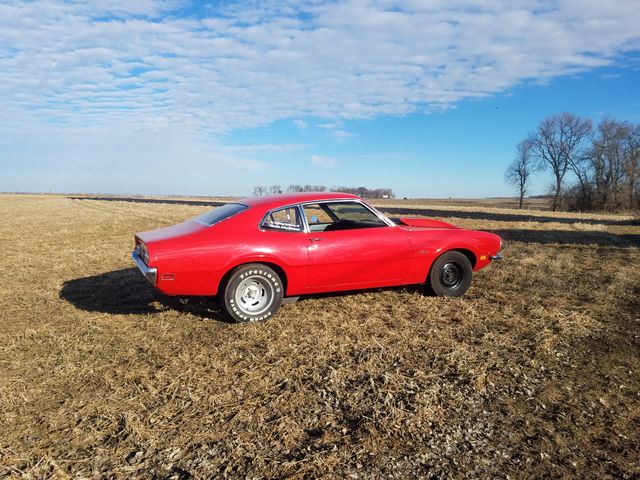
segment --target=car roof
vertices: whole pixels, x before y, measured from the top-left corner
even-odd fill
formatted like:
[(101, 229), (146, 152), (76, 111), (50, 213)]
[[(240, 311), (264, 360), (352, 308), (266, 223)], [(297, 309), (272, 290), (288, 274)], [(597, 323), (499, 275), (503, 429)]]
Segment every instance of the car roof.
[(360, 200), (358, 196), (352, 194), (337, 192), (307, 192), (303, 193), (291, 193), (253, 197), (249, 197), (236, 202), (247, 205), (250, 207), (259, 207), (269, 209), (300, 203), (331, 200)]

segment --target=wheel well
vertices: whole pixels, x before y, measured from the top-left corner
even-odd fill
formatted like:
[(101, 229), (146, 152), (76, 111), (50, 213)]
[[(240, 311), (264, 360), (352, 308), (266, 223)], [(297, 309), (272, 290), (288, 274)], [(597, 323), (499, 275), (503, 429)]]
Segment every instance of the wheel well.
[(475, 254), (472, 251), (464, 249), (454, 249), (449, 251), (457, 251), (465, 255), (469, 260), (471, 264), (472, 268), (475, 268), (477, 261)]
[(235, 269), (244, 265), (253, 264), (261, 264), (267, 266), (271, 268), (277, 273), (281, 280), (283, 284), (283, 291), (286, 295), (287, 287), (288, 283), (286, 273), (279, 265), (270, 262), (258, 261), (252, 261), (248, 262), (244, 262), (240, 264), (234, 266), (227, 271), (223, 276), (220, 281), (218, 290), (218, 294), (221, 294), (222, 289)]
[(477, 261), (475, 254), (471, 251), (466, 249), (460, 248), (452, 248), (454, 249), (447, 250), (443, 252), (433, 261), (429, 267), (429, 271), (427, 272), (427, 276), (426, 278), (428, 282), (433, 266), (433, 265), (438, 258), (443, 255), (449, 252), (455, 251), (464, 254), (469, 260), (473, 269), (474, 269)]

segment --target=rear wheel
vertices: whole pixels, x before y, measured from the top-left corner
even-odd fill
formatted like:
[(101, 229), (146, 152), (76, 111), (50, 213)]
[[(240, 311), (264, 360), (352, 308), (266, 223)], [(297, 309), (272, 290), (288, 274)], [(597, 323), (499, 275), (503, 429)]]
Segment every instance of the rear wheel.
[(439, 296), (461, 296), (467, 291), (472, 282), (473, 269), (470, 261), (463, 253), (456, 251), (450, 251), (441, 255), (432, 265), (426, 284), (428, 290), (432, 293)]
[(276, 272), (268, 266), (260, 264), (245, 264), (233, 270), (222, 290), (222, 305), (230, 317), (237, 322), (263, 321), (273, 316), (282, 303), (283, 293), (282, 281)]

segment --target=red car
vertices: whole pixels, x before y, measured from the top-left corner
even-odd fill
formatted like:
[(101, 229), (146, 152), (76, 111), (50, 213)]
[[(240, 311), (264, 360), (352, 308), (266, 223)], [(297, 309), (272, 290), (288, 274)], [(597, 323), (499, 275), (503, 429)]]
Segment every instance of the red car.
[(463, 229), (444, 222), (421, 218), (403, 218), (392, 221), (357, 196), (340, 193), (302, 193), (250, 198), (224, 205), (178, 225), (136, 234), (132, 257), (144, 276), (160, 291), (173, 296), (218, 296), (221, 304), (231, 318), (239, 322), (264, 320), (274, 315), (284, 298), (317, 293), (416, 284), (424, 284), (435, 295), (460, 296), (470, 287), (473, 272), (500, 258), (501, 238), (495, 234)]

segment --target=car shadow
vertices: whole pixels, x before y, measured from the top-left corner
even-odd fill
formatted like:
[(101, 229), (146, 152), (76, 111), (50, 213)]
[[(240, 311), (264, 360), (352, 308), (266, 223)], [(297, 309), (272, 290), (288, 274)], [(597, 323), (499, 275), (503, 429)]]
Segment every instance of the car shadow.
[(526, 243), (547, 244), (580, 245), (594, 245), (625, 248), (640, 247), (640, 235), (634, 234), (619, 234), (597, 231), (547, 230), (501, 229), (493, 229), (489, 231), (498, 235), (505, 241), (513, 241)]
[(341, 290), (318, 293), (299, 294), (299, 296), (285, 297), (282, 305), (293, 304), (313, 300), (329, 298), (354, 297), (373, 293), (390, 292), (417, 294), (425, 296), (436, 296), (427, 290), (424, 284), (417, 284), (412, 284), (393, 286), (365, 288), (363, 289)]
[(191, 297), (179, 298), (164, 295), (149, 285), (136, 268), (128, 268), (86, 277), (69, 280), (63, 283), (58, 297), (85, 311), (113, 314), (155, 314), (170, 310), (189, 313), (204, 319), (212, 319), (226, 323), (230, 322), (227, 316), (222, 312), (214, 298), (202, 297), (195, 298)]
[[(69, 280), (63, 283), (59, 297), (72, 304), (77, 308), (85, 311), (112, 314), (157, 314), (170, 310), (192, 314), (204, 319), (211, 319), (225, 323), (234, 323), (220, 308), (215, 298), (205, 297), (170, 297), (159, 292), (149, 285), (136, 268), (128, 268), (86, 277)], [(350, 296), (388, 290), (393, 291), (424, 292), (421, 285), (403, 286), (311, 294), (293, 298), (299, 301), (304, 301), (322, 298)], [(286, 299), (284, 303), (295, 303)]]
[(203, 206), (219, 207), (224, 205), (229, 202), (201, 200), (160, 199), (129, 197), (90, 196), (71, 196), (66, 197), (72, 200), (96, 200), (101, 201), (126, 202), (152, 204), (169, 204), (180, 205)]
[(589, 219), (555, 216), (541, 216), (522, 213), (522, 214), (474, 211), (454, 210), (444, 210), (428, 208), (381, 207), (378, 209), (386, 214), (396, 216), (406, 216), (415, 215), (427, 217), (454, 218), (494, 221), (523, 222), (532, 222), (547, 223), (552, 222), (566, 224), (572, 224), (576, 223), (596, 225), (621, 226), (640, 226), (640, 219), (624, 220)]

